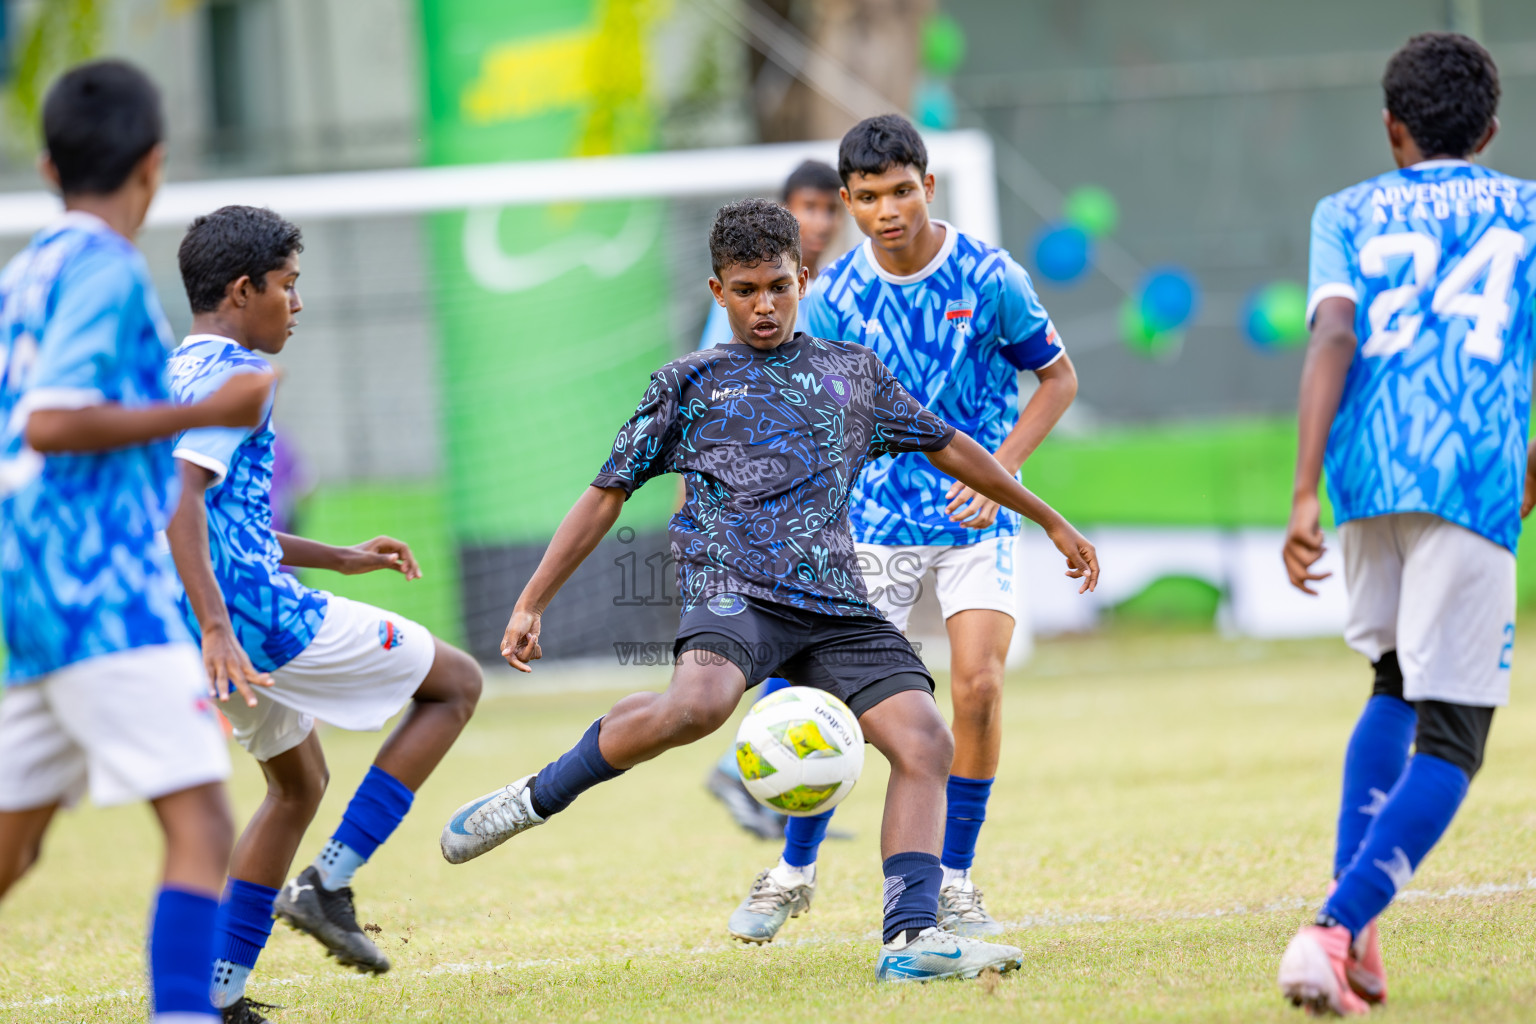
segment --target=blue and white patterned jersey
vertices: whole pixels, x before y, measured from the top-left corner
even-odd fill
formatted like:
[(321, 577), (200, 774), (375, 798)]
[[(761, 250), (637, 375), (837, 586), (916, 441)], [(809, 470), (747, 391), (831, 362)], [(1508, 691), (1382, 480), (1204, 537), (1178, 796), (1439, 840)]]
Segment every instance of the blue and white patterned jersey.
[[(217, 478), (205, 493), (212, 565), (238, 639), (257, 670), (273, 671), (294, 658), (310, 644), (324, 620), (329, 594), (303, 586), (296, 577), (281, 570), (282, 551), (272, 527), (271, 495), (274, 434), (269, 400), (262, 422), (254, 428), (201, 428), (182, 433), (175, 441), (175, 457), (209, 469)], [(187, 338), (170, 359), (171, 387), (177, 401), (188, 403), (205, 399), (236, 374), (270, 370), (266, 360), (229, 339), (211, 335), (195, 335)], [(198, 623), (184, 595), (181, 602), (187, 624), (196, 632)]]
[(1325, 460), (1329, 493), (1339, 522), (1397, 512), (1427, 512), (1464, 527), (1514, 551), (1519, 536), (1532, 375), (1532, 299), (1536, 292), (1536, 185), (1458, 160), (1434, 160), (1380, 175), (1322, 200), (1313, 215), (1308, 321), (1324, 298), (1341, 297), (1355, 301), (1358, 348), (1329, 437)]
[[(881, 269), (868, 240), (821, 273), (801, 307), (800, 328), (814, 335), (857, 342), (869, 346), (920, 403), (994, 453), (1018, 420), (1018, 371), (1043, 369), (1064, 355), (1061, 342), (1024, 269), (1003, 250), (988, 245), (938, 220), (946, 232), (940, 251), (925, 269), (904, 278)], [(854, 488), (849, 518), (857, 542), (887, 545), (965, 545), (1018, 532), (1019, 515), (1004, 507), (991, 527), (978, 531), (950, 521), (944, 507), (953, 478), (939, 472), (921, 454), (898, 454), (870, 462)]]
[(94, 216), (72, 212), (38, 233), (0, 274), (0, 425), (0, 606), (9, 654), (6, 683), (25, 683), (82, 660), (145, 646), (191, 641), (177, 610), (178, 582), (159, 535), (169, 520), (177, 493), (169, 440), (97, 453), (40, 455), (24, 444), (28, 414), (36, 410), (80, 408), (105, 401), (135, 407), (168, 400), (165, 367), (171, 336), (143, 258), (131, 244)]

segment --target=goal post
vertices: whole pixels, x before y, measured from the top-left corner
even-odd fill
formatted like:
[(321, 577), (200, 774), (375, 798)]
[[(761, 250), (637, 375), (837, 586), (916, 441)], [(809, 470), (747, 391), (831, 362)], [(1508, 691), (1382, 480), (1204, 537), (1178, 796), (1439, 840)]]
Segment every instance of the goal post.
[[(298, 507), (298, 530), (330, 543), (354, 543), (383, 532), (399, 536), (419, 551), (426, 575), (408, 585), (383, 574), (342, 578), (316, 573), (311, 583), (409, 616), (493, 663), (507, 614), (565, 512), (595, 474), (654, 368), (695, 346), (709, 306), (707, 230), (718, 205), (748, 195), (777, 197), (790, 170), (807, 157), (836, 163), (837, 142), (824, 141), (588, 158), (177, 182), (160, 190), (139, 240), (175, 329), (190, 326), (175, 260), (181, 233), (193, 218), (229, 203), (270, 207), (304, 229), (299, 328), (278, 360), (288, 370), (275, 410), (280, 435), (297, 453), (313, 490)], [(642, 661), (669, 656), (678, 610), (665, 532), (678, 489), (665, 479), (642, 489), (627, 505), (618, 527), (566, 586), (546, 617), (546, 657)], [(928, 134), (930, 168), (940, 180), (934, 213), (986, 241), (1001, 240), (991, 141), (979, 131)], [(0, 195), (0, 250), (13, 250), (58, 214), (59, 200), (43, 191)], [(859, 235), (847, 222), (838, 243), (850, 248)]]

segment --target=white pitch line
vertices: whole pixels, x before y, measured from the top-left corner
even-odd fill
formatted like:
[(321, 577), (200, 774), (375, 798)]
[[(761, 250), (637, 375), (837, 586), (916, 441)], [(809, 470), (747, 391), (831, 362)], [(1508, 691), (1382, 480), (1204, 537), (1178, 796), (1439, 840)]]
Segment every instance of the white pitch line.
[[(1079, 914), (1051, 911), (1001, 923), (1013, 930), (1061, 928), (1087, 924), (1148, 923), (1244, 917), (1310, 909), (1320, 904), (1319, 898), (1293, 897), (1255, 906), (1241, 905), (1204, 911), (1174, 910), (1142, 914)], [(616, 956), (566, 957), (500, 961), (444, 962), (427, 967), (394, 969), (390, 977), (428, 977), (446, 975), (468, 975), (567, 966), (578, 966), (643, 956), (751, 954), (753, 948), (732, 943), (647, 948)], [(1395, 902), (1441, 901), (1536, 891), (1536, 875), (1518, 883), (1488, 883), (1472, 886), (1456, 886), (1441, 891), (1413, 889), (1400, 891)], [(120, 989), (91, 994), (71, 996), (49, 996), (0, 1004), (0, 1011), (52, 1006), (99, 1003), (115, 999), (136, 997), (138, 993)], [(878, 932), (867, 932), (857, 936), (806, 937), (772, 944), (775, 948), (817, 946), (878, 939)], [(315, 980), (318, 976), (302, 974), (279, 978), (259, 977), (259, 987), (293, 987)], [(328, 973), (324, 979), (363, 982), (371, 979), (352, 972)]]

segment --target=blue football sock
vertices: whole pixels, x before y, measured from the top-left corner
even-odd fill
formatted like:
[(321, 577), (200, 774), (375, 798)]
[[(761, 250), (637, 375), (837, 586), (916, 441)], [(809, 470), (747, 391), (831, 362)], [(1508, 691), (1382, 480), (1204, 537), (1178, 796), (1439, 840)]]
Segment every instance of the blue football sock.
[(776, 677), (770, 677), (762, 682), (761, 691), (758, 700), (780, 690), (787, 688), (792, 685), (787, 679)]
[(884, 896), (883, 942), (888, 943), (906, 929), (923, 929), (936, 926), (938, 919), (938, 899), (942, 875), (939, 858), (931, 854), (915, 852), (893, 854), (883, 862)]
[(218, 909), (215, 930), (212, 1000), (215, 1007), (222, 1008), (231, 1005), (244, 995), (246, 981), (269, 937), (273, 926), (273, 906), (279, 890), (261, 884), (230, 878)]
[(979, 780), (950, 775), (947, 785), (947, 817), (941, 861), (944, 867), (959, 871), (969, 870), (972, 865), (978, 837), (985, 818), (986, 807), (994, 779)]
[(408, 787), (374, 764), (352, 798), (335, 833), (314, 863), (324, 888), (332, 892), (349, 885), (356, 871), (396, 829), (412, 805), (415, 796)]
[(786, 822), (783, 861), (792, 866), (802, 868), (816, 863), (819, 847), (825, 838), (828, 826), (834, 811), (830, 810), (817, 815), (808, 817), (789, 817)]
[(1394, 696), (1376, 694), (1367, 701), (1349, 741), (1344, 760), (1342, 794), (1338, 820), (1334, 872), (1335, 879), (1346, 870), (1359, 850), (1370, 825), (1406, 768), (1418, 718), (1411, 703)]
[(1338, 880), (1338, 886), (1324, 905), (1323, 913), (1357, 934), (1385, 909), (1448, 827), (1467, 792), (1470, 779), (1460, 767), (1433, 755), (1416, 754), (1368, 829), (1360, 852)]
[(168, 1015), (201, 1016), (218, 1019), (210, 999), (209, 969), (213, 959), (215, 922), (219, 905), (214, 896), (166, 887), (158, 892), (151, 924), (148, 954), (150, 980), (152, 1021)]
[(593, 723), (573, 748), (540, 771), (532, 781), (532, 800), (535, 812), (544, 818), (566, 809), (577, 796), (601, 782), (618, 777), (623, 771), (612, 767), (604, 758), (599, 747), (599, 736), (602, 718)]

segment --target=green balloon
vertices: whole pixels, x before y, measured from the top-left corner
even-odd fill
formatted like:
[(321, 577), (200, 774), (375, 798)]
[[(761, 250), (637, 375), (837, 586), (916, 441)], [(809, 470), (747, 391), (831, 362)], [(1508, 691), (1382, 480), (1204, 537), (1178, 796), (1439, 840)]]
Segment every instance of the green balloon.
[(1306, 342), (1308, 335), (1306, 316), (1307, 296), (1303, 287), (1293, 282), (1284, 281), (1274, 283), (1264, 288), (1259, 297), (1258, 311), (1271, 330), (1278, 345), (1293, 346)]
[(931, 74), (942, 76), (949, 75), (959, 68), (964, 61), (966, 53), (966, 41), (964, 29), (953, 17), (937, 12), (925, 19), (921, 27), (921, 56), (923, 68)]
[(1128, 298), (1120, 309), (1120, 324), (1122, 339), (1129, 350), (1138, 355), (1148, 358), (1155, 358), (1178, 346), (1182, 338), (1181, 331), (1175, 330), (1156, 331), (1143, 314), (1140, 302)]
[(1118, 206), (1113, 196), (1104, 188), (1094, 185), (1082, 185), (1073, 189), (1066, 197), (1063, 204), (1063, 217), (1066, 222), (1079, 228), (1092, 238), (1104, 237), (1114, 232), (1118, 219)]

